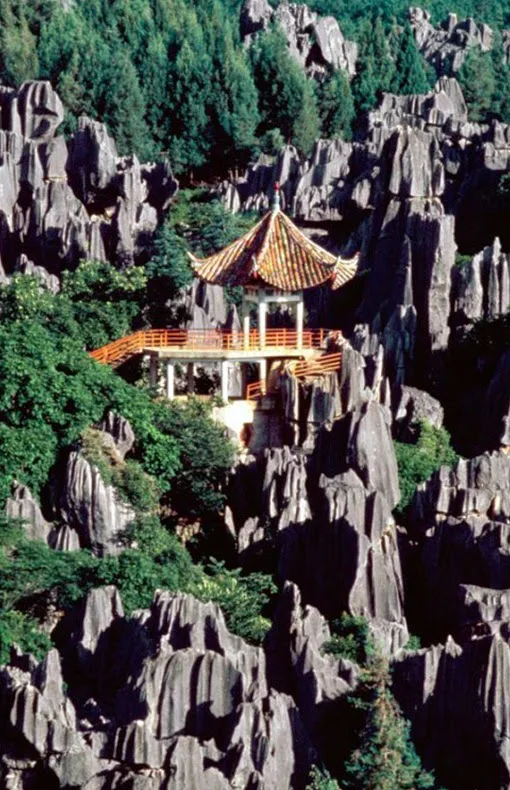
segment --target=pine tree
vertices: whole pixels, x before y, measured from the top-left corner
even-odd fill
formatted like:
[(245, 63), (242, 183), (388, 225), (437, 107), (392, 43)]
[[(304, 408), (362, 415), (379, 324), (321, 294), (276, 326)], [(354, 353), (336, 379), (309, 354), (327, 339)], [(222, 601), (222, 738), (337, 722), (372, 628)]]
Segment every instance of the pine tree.
[(345, 767), (345, 779), (341, 786), (348, 790), (358, 790), (362, 788), (377, 790), (421, 790), (434, 787), (434, 777), (422, 769), (420, 760), (410, 739), (409, 726), (402, 716), (398, 706), (390, 690), (390, 677), (387, 660), (375, 654), (369, 660), (362, 674), (361, 684), (356, 693), (356, 706), (365, 708), (366, 714), (365, 723), (361, 733), (359, 746), (352, 754)]
[(507, 62), (504, 54), (501, 34), (499, 31), (495, 31), (493, 43), (493, 48), (491, 52), (494, 74), (495, 87), (491, 106), (491, 110), (499, 119), (505, 123), (510, 123), (510, 66)]
[(379, 16), (375, 22), (366, 19), (360, 28), (359, 49), (359, 59), (357, 65), (357, 72), (352, 84), (352, 89), (357, 111), (366, 112), (375, 108), (381, 97), (382, 92), (389, 91), (393, 82), (395, 67), (391, 58), (387, 38), (382, 21)]
[(305, 81), (302, 86), (301, 101), (297, 116), (295, 116), (292, 133), (292, 141), (300, 151), (309, 156), (315, 141), (320, 135), (320, 123), (315, 92), (312, 81)]
[(425, 68), (424, 61), (417, 48), (413, 32), (410, 25), (407, 21), (401, 34), (396, 40), (397, 49), (396, 54), (394, 79), (391, 87), (393, 92), (400, 95), (421, 94), (428, 92), (430, 87)]
[(458, 73), (458, 80), (461, 86), (467, 106), (470, 120), (480, 122), (486, 120), (486, 115), (492, 104), (495, 91), (495, 78), (493, 61), (490, 53), (483, 53), (479, 47), (471, 47), (461, 68)]
[(165, 134), (172, 163), (177, 172), (202, 166), (210, 154), (212, 141), (207, 110), (212, 76), (212, 65), (210, 56), (207, 51), (203, 32), (195, 12), (187, 8), (184, 3), (178, 9), (176, 5), (176, 28), (173, 32), (168, 51), (169, 67), (167, 90), (169, 98), (167, 122)]
[(252, 47), (251, 54), (255, 83), (258, 91), (261, 122), (258, 133), (263, 134), (270, 129), (279, 128), (286, 141), (295, 144), (305, 152), (309, 151), (311, 138), (318, 136), (320, 127), (317, 106), (312, 86), (304, 71), (289, 53), (285, 37), (279, 28), (272, 28), (259, 36)]
[(319, 113), (321, 121), (321, 132), (323, 137), (330, 138), (341, 136), (348, 141), (352, 135), (352, 124), (354, 117), (354, 102), (348, 77), (344, 71), (337, 71), (327, 76), (318, 86), (317, 90)]
[(237, 164), (253, 148), (256, 139), (255, 134), (260, 118), (258, 110), (258, 96), (246, 54), (242, 49), (235, 46), (234, 34), (231, 23), (220, 2), (215, 2), (212, 8), (208, 7), (207, 14), (203, 15), (202, 25), (206, 35), (207, 48), (212, 60), (212, 81), (209, 99), (212, 130), (214, 141), (213, 156), (227, 159), (233, 164)]

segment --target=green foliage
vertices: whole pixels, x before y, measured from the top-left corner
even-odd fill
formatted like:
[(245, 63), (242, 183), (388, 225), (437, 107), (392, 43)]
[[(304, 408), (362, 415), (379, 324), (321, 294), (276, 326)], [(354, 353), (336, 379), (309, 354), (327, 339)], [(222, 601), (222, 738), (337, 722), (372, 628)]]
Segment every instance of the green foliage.
[(421, 649), (421, 642), (420, 638), (416, 635), (411, 634), (408, 639), (407, 643), (405, 645), (405, 649), (409, 651), (416, 651)]
[(22, 651), (33, 655), (36, 659), (41, 660), (51, 648), (51, 640), (45, 633), (38, 629), (34, 621), (29, 617), (16, 610), (0, 610), (0, 665), (6, 664), (9, 660), (10, 650), (13, 645), (18, 645)]
[(411, 501), (414, 495), (417, 485), (426, 480), (443, 465), (452, 466), (457, 462), (458, 458), (450, 443), (450, 436), (444, 428), (435, 428), (425, 422), (421, 422), (419, 428), (419, 434), (415, 444), (394, 442), (398, 468), (401, 499), (396, 511), (402, 513)]
[(483, 121), (491, 108), (496, 86), (493, 61), (490, 53), (483, 53), (479, 47), (471, 47), (462, 66), (459, 71), (457, 77), (463, 92), (468, 109), (468, 114), (471, 121)]
[(379, 15), (374, 21), (366, 19), (360, 27), (359, 38), (359, 59), (357, 65), (357, 72), (352, 83), (352, 89), (356, 108), (358, 112), (366, 112), (374, 109), (381, 97), (382, 91), (390, 91), (395, 72), (395, 67), (390, 54), (387, 35)]
[(431, 88), (425, 66), (425, 61), (417, 49), (413, 31), (410, 25), (407, 21), (400, 35), (397, 39), (396, 44), (395, 71), (392, 84), (392, 91), (400, 95), (415, 94), (422, 94), (428, 92)]
[(331, 621), (332, 638), (323, 646), (323, 651), (339, 658), (344, 658), (362, 665), (374, 652), (374, 645), (367, 621), (364, 617), (350, 615), (343, 612), (340, 619)]
[(313, 141), (319, 135), (320, 123), (314, 91), (303, 70), (290, 55), (283, 32), (278, 27), (273, 27), (258, 36), (250, 50), (255, 84), (258, 90), (261, 121), (259, 133), (264, 134), (272, 129), (278, 128), (286, 141), (294, 144), (305, 153), (309, 153)]
[(254, 573), (244, 576), (239, 569), (233, 570), (226, 569), (223, 563), (211, 561), (199, 582), (193, 589), (194, 594), (203, 601), (211, 600), (219, 604), (225, 616), (227, 628), (249, 642), (255, 644), (261, 644), (271, 624), (262, 614), (271, 598), (276, 592), (276, 588), (270, 576), (260, 573)]
[(339, 785), (330, 775), (325, 769), (320, 769), (315, 765), (310, 769), (309, 779), (306, 790), (339, 790)]
[(321, 132), (323, 137), (328, 138), (339, 136), (346, 140), (350, 140), (352, 136), (352, 125), (355, 113), (354, 104), (351, 88), (347, 75), (342, 70), (330, 73), (325, 80), (318, 83), (317, 90), (319, 112), (321, 123)]
[[(187, 252), (192, 252), (198, 256), (205, 257), (223, 248), (245, 233), (253, 226), (255, 219), (254, 215), (232, 214), (223, 207), (222, 203), (202, 190), (182, 190), (179, 194), (166, 224), (161, 228), (155, 241), (153, 254), (145, 268), (146, 273), (149, 278), (147, 297), (149, 305), (149, 320), (152, 326), (170, 326), (182, 324), (183, 317), (173, 309), (170, 300), (176, 297), (179, 290), (191, 283), (193, 274)], [(235, 293), (230, 295), (235, 301)]]
[(370, 659), (362, 674), (361, 682), (350, 702), (365, 711), (365, 720), (360, 734), (358, 746), (351, 755), (345, 767), (345, 778), (341, 786), (347, 790), (362, 788), (377, 788), (377, 790), (418, 790), (435, 787), (434, 776), (422, 769), (420, 761), (410, 738), (409, 725), (403, 718), (390, 689), (390, 678), (387, 660), (375, 654)]
[(197, 399), (191, 399), (184, 403), (175, 402), (158, 404), (155, 408), (154, 426), (165, 436), (178, 437), (180, 469), (169, 478), (161, 468), (159, 479), (162, 485), (169, 485), (169, 500), (173, 509), (178, 513), (185, 514), (189, 517), (200, 517), (218, 512), (223, 504), (222, 485), (234, 459), (234, 447), (226, 438), (224, 427), (211, 419), (211, 405)]

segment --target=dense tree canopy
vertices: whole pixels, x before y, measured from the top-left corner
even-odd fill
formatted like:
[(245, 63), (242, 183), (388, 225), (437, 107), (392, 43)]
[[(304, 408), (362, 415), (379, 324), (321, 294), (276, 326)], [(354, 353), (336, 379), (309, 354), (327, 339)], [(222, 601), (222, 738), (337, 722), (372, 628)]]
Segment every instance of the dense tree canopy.
[[(18, 0), (0, 0), (0, 79), (9, 86), (18, 86), (24, 79), (49, 78), (60, 93), (67, 111), (66, 128), (71, 131), (82, 113), (107, 123), (122, 153), (136, 152), (143, 159), (168, 154), (177, 173), (224, 172), (244, 165), (257, 150), (273, 150), (275, 139), (291, 142), (307, 154), (317, 136), (350, 135), (354, 117), (374, 107), (384, 90), (412, 93), (426, 90), (429, 82), (422, 57), (418, 54), (407, 18), (408, 3), (403, 0), (385, 0), (383, 4), (368, 0), (309, 0), (312, 10), (337, 17), (344, 33), (359, 44), (358, 74), (351, 85), (344, 72), (335, 72), (318, 79), (310, 80), (288, 51), (282, 31), (276, 27), (257, 37), (249, 51), (239, 39), (240, 0), (114, 0), (77, 0), (64, 9), (58, 0), (23, 3)], [(509, 111), (508, 67), (497, 54), (491, 71), (490, 56), (477, 63), (474, 52), (464, 70), (464, 85), (475, 94), (468, 99), (475, 115), (493, 112), (507, 119)], [(495, 51), (502, 53), (499, 31), (510, 23), (510, 15), (501, 0), (487, 0), (482, 4), (469, 0), (430, 0), (425, 3), (438, 23), (450, 10), (489, 23), (496, 28)], [(473, 87), (469, 75), (481, 65), (481, 87)], [(397, 25), (404, 32), (393, 35)]]

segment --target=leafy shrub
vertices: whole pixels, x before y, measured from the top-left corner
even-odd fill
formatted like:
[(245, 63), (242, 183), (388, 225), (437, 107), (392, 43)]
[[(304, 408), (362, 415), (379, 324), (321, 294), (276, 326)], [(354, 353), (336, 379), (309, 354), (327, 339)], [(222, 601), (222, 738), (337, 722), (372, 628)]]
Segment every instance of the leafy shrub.
[(50, 649), (52, 645), (49, 636), (40, 630), (33, 619), (15, 610), (0, 610), (0, 665), (6, 664), (9, 660), (10, 650), (14, 644), (18, 645), (22, 651), (32, 654), (36, 659), (41, 660)]
[(315, 765), (310, 769), (309, 779), (306, 790), (339, 790), (339, 785), (330, 775), (325, 769), (320, 769)]
[(451, 446), (449, 433), (443, 428), (435, 428), (425, 422), (421, 422), (417, 442), (413, 444), (394, 442), (395, 451), (397, 460), (401, 498), (400, 502), (396, 509), (398, 513), (402, 513), (410, 503), (416, 490), (417, 485), (425, 481), (443, 465), (451, 466), (457, 462), (458, 456)]
[(324, 644), (323, 651), (339, 658), (344, 658), (359, 664), (364, 663), (374, 650), (374, 646), (368, 623), (364, 617), (351, 615), (344, 612), (339, 619), (331, 621), (332, 638)]
[(213, 561), (206, 567), (206, 572), (192, 591), (199, 598), (204, 601), (211, 600), (219, 604), (225, 616), (227, 627), (234, 633), (253, 644), (261, 644), (270, 626), (270, 621), (263, 616), (263, 612), (272, 597), (276, 592), (276, 588), (270, 576), (260, 573), (252, 573), (244, 576), (239, 569), (229, 571), (221, 562)]

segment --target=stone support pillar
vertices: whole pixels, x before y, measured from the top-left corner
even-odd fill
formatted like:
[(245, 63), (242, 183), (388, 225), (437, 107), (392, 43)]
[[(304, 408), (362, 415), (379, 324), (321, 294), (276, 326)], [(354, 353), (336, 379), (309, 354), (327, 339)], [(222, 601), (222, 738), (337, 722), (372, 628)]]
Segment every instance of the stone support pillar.
[(264, 292), (261, 292), (259, 298), (258, 310), (259, 314), (259, 325), (260, 347), (264, 348), (266, 344), (267, 311), (267, 303), (265, 300), (265, 296)]
[(300, 349), (303, 347), (303, 340), (304, 318), (304, 300), (302, 295), (301, 298), (296, 304), (296, 320), (297, 342), (297, 348)]
[(175, 365), (173, 361), (168, 361), (166, 368), (166, 395), (169, 400), (173, 400), (175, 396)]
[(194, 363), (190, 361), (187, 365), (187, 389), (188, 395), (193, 394), (195, 390), (194, 369)]
[(150, 387), (156, 389), (158, 386), (158, 357), (152, 353), (149, 357), (149, 381)]
[(226, 359), (221, 362), (221, 397), (224, 402), (228, 402), (229, 386), (229, 363)]
[(243, 300), (242, 309), (243, 338), (244, 349), (247, 350), (249, 349), (250, 341), (250, 308), (249, 303)]
[(267, 360), (265, 359), (260, 359), (259, 361), (259, 365), (260, 381), (264, 382), (264, 384), (267, 384)]

